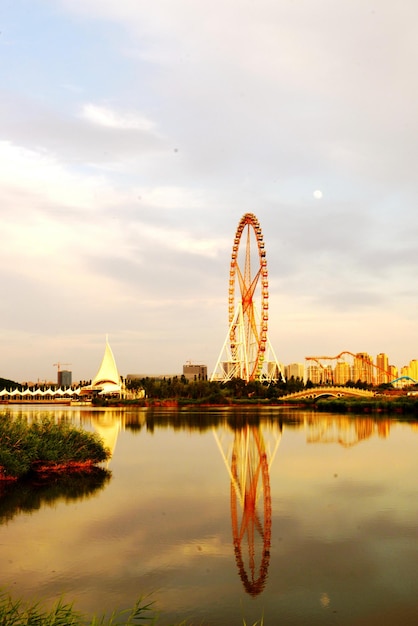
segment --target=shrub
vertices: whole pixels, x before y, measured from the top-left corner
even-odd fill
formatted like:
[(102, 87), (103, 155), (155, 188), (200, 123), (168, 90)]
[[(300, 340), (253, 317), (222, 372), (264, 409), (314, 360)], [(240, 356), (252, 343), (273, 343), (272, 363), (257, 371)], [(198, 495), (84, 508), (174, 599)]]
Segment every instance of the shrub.
[(32, 459), (36, 453), (36, 444), (28, 435), (26, 422), (21, 418), (13, 420), (8, 415), (0, 416), (0, 477), (17, 477), (28, 472), (30, 468)]
[(109, 456), (102, 444), (101, 440), (97, 434), (79, 430), (65, 423), (61, 423), (57, 424), (45, 418), (39, 421), (33, 422), (29, 429), (28, 436), (36, 439), (37, 447), (37, 456), (39, 461), (59, 463), (65, 463), (70, 461), (77, 462), (91, 461), (95, 463), (105, 461)]
[(29, 425), (22, 419), (13, 419), (10, 415), (4, 414), (0, 416), (0, 479), (12, 479), (20, 478), (41, 464), (48, 465), (66, 465), (80, 463), (96, 464), (109, 459), (110, 453), (104, 446), (98, 435), (77, 429), (65, 423), (56, 424), (51, 420), (44, 418)]

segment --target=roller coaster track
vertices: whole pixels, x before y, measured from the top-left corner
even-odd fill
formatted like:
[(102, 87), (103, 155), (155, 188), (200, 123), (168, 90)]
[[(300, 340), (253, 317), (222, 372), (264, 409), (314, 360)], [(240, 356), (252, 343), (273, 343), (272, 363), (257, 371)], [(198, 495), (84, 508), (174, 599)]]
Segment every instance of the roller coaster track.
[(374, 371), (377, 371), (386, 376), (388, 382), (390, 379), (390, 372), (379, 366), (367, 358), (361, 353), (355, 354), (347, 350), (341, 352), (335, 356), (309, 356), (305, 357), (305, 361), (312, 361), (316, 362), (319, 367), (323, 370), (328, 373), (327, 368), (323, 365), (323, 361), (338, 361), (346, 355), (348, 355), (359, 361), (363, 361), (363, 363), (369, 367)]
[(391, 381), (392, 384), (395, 383), (405, 380), (406, 381), (408, 381), (412, 384), (418, 384), (418, 381), (417, 381), (409, 376), (401, 376)]

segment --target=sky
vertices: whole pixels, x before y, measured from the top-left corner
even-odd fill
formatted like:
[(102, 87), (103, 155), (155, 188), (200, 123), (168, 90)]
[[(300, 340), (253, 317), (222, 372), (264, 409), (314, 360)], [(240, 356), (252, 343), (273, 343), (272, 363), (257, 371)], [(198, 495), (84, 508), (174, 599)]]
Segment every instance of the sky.
[(6, 0), (1, 0), (0, 11), (0, 211), (1, 225), (0, 376), (19, 381), (56, 380), (57, 363), (73, 372), (73, 380), (92, 379), (100, 366), (107, 334), (121, 375), (179, 373), (187, 360), (214, 368), (228, 331), (228, 281), (233, 239), (242, 214), (255, 213), (262, 227), (269, 273), (269, 338), (280, 363), (304, 362), (305, 356), (335, 355), (343, 351), (389, 354), (389, 362), (400, 368), (418, 356), (418, 208), (418, 115), (418, 41), (416, 37), (418, 6), (415, 0), (345, 0)]

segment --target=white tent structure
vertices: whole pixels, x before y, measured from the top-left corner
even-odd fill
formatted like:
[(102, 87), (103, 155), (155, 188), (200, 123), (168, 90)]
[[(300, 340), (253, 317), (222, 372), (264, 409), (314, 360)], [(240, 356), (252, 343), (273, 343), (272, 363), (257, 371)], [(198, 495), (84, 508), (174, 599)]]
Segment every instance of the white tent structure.
[(81, 394), (96, 393), (103, 395), (117, 394), (121, 397), (122, 391), (122, 387), (121, 378), (118, 372), (114, 356), (108, 341), (107, 336), (104, 355), (98, 371), (91, 384), (81, 389)]
[(80, 393), (80, 388), (76, 389), (69, 388), (65, 389), (58, 388), (53, 390), (49, 388), (45, 390), (39, 387), (35, 387), (33, 388), (18, 389), (10, 390), (4, 389), (0, 390), (0, 401), (6, 402), (10, 400), (17, 401), (32, 401), (30, 402), (42, 401), (47, 399), (60, 401), (65, 399), (70, 400), (73, 396), (77, 397)]
[(63, 401), (78, 400), (80, 395), (86, 396), (90, 396), (94, 394), (105, 395), (117, 395), (121, 397), (124, 390), (123, 383), (118, 371), (113, 353), (106, 337), (106, 342), (104, 355), (98, 371), (91, 384), (87, 386), (75, 389), (71, 388), (63, 388), (53, 389), (50, 387), (46, 389), (41, 387), (8, 390), (4, 389), (0, 390), (0, 402), (2, 403), (11, 401), (16, 402), (30, 402)]

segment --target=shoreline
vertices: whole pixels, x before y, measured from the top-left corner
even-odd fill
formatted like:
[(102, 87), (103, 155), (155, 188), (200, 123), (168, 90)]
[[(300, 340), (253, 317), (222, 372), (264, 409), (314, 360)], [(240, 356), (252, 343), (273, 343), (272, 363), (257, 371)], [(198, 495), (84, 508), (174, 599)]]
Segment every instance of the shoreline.
[(418, 399), (404, 396), (395, 398), (379, 396), (378, 398), (356, 399), (323, 399), (315, 401), (298, 401), (292, 402), (268, 401), (234, 401), (222, 403), (194, 402), (188, 402), (181, 400), (157, 400), (123, 401), (108, 402), (101, 404), (93, 404), (92, 408), (110, 408), (114, 407), (125, 408), (161, 409), (185, 412), (196, 409), (201, 410), (214, 410), (225, 411), (241, 409), (246, 410), (276, 410), (281, 409), (290, 410), (294, 409), (321, 412), (360, 414), (368, 413), (380, 415), (391, 414), (402, 414), (415, 415), (418, 419)]

